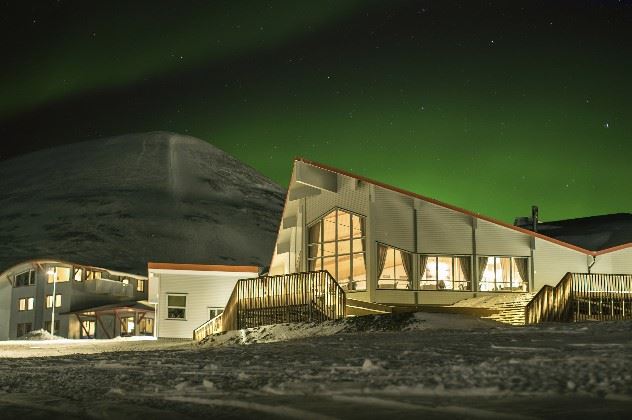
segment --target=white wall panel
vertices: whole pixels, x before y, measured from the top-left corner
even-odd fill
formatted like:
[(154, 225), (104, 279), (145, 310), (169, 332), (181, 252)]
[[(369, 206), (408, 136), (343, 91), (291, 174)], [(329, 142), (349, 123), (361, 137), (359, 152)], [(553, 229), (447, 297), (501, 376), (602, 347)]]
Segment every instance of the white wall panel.
[(375, 199), (372, 203), (372, 209), (371, 214), (373, 226), (374, 240), (383, 243), (409, 251), (413, 252), (415, 249), (415, 232), (413, 202), (412, 198), (405, 195), (376, 186), (375, 189)]
[[(160, 273), (160, 292), (158, 310), (158, 336), (170, 338), (191, 338), (193, 330), (209, 319), (208, 307), (225, 307), (238, 279), (257, 276), (255, 273), (234, 273), (200, 272), (200, 274), (170, 274)], [(183, 294), (187, 295), (186, 308), (186, 320), (173, 320), (167, 319), (167, 294)]]
[(309, 224), (333, 208), (337, 207), (366, 216), (368, 214), (369, 198), (369, 189), (367, 184), (352, 178), (342, 175), (338, 175), (338, 193), (322, 190), (320, 195), (306, 198), (305, 211), (307, 224)]
[(568, 272), (572, 272), (587, 273), (587, 258), (586, 254), (561, 246), (536, 237), (535, 244), (534, 257), (535, 271), (534, 292), (537, 292), (543, 285), (547, 284), (553, 286), (557, 285), (564, 275)]
[(531, 236), (500, 225), (483, 220), (478, 219), (476, 233), (476, 246), (478, 255), (494, 255), (529, 256), (531, 250), (530, 246)]
[(443, 207), (427, 202), (419, 201), (417, 213), (417, 228), (419, 244), (419, 252), (426, 253), (467, 254), (472, 254), (472, 237), (471, 216)]
[(592, 273), (617, 274), (632, 274), (632, 248), (626, 248), (618, 251), (612, 252), (597, 256), (594, 264), (591, 270)]

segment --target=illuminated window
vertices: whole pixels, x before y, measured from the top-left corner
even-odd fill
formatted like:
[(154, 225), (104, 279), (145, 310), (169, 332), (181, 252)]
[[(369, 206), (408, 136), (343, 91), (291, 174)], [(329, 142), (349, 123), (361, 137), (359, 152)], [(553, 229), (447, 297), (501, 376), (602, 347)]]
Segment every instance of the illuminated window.
[(19, 311), (29, 311), (34, 309), (34, 299), (33, 297), (29, 297), (27, 298), (20, 298), (18, 302), (18, 307)]
[(421, 273), (419, 288), (422, 290), (459, 290), (464, 291), (471, 290), (471, 256), (438, 256), (420, 255), (419, 265)]
[(167, 295), (167, 319), (186, 319), (186, 295)]
[(96, 326), (96, 321), (94, 320), (84, 320), (82, 321), (81, 322), (81, 328), (80, 337), (83, 338), (95, 338)]
[(47, 274), (47, 283), (53, 283), (54, 281), (59, 282), (66, 282), (70, 281), (71, 275), (71, 268), (65, 267), (52, 267)]
[(81, 282), (83, 279), (83, 269), (75, 267), (73, 270), (73, 277), (75, 281)]
[(378, 283), (378, 288), (385, 289), (410, 289), (410, 280), (412, 272), (412, 254), (405, 251), (396, 249), (382, 244), (378, 244), (378, 265), (377, 270), (379, 274)]
[(310, 226), (308, 230), (308, 263), (310, 271), (326, 270), (333, 276), (343, 289), (350, 290), (366, 290), (365, 218), (339, 209), (335, 209)]
[(147, 280), (139, 279), (137, 281), (137, 291), (142, 292), (145, 290)]
[(17, 275), (15, 277), (14, 287), (19, 287), (35, 285), (35, 272), (34, 270), (30, 270), (25, 272), (24, 272)]
[(138, 324), (139, 330), (139, 334), (142, 335), (153, 335), (154, 326), (154, 322), (153, 318), (151, 318), (143, 317), (143, 318), (139, 320)]
[(101, 279), (102, 277), (102, 273), (99, 271), (90, 270), (86, 270), (86, 279), (88, 280)]
[(520, 292), (528, 290), (528, 258), (524, 257), (506, 257), (491, 256), (487, 257), (479, 257), (479, 291), (518, 291)]
[[(56, 294), (55, 297), (55, 307), (57, 308), (61, 307), (62, 303), (62, 295), (60, 294)], [(53, 302), (53, 296), (51, 295), (47, 295), (46, 298), (46, 308), (52, 308)]]

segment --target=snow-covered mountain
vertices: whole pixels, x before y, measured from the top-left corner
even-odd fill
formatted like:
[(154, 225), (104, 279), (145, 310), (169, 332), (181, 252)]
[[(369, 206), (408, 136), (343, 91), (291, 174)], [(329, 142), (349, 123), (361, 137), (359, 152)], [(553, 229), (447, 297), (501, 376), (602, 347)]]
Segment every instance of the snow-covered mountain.
[(148, 261), (159, 262), (268, 265), (275, 241), (282, 210), (285, 191), (272, 181), (226, 153), (199, 139), (165, 132), (151, 132), (83, 142), (39, 151), (0, 162), (0, 271), (25, 260), (48, 257), (137, 273), (146, 273)]

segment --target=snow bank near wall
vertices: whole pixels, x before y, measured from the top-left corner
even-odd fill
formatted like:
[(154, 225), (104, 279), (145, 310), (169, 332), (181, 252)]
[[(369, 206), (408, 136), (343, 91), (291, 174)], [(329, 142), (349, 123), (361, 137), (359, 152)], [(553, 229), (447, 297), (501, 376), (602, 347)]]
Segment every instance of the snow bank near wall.
[(347, 318), (340, 320), (317, 323), (288, 323), (271, 325), (226, 332), (214, 335), (201, 342), (201, 346), (210, 347), (232, 345), (245, 345), (261, 343), (268, 343), (331, 335), (367, 332), (397, 331), (452, 330), (465, 330), (499, 328), (503, 325), (493, 321), (456, 314), (431, 313), (420, 312), (412, 314), (374, 315)]

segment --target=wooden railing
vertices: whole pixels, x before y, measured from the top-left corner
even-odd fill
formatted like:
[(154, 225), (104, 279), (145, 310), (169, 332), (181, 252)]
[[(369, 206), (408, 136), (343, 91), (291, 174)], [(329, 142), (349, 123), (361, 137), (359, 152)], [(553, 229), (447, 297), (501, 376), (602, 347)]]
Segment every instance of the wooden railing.
[(581, 320), (589, 319), (598, 320), (632, 319), (632, 275), (573, 273), (567, 273), (555, 288), (547, 285), (538, 292), (525, 308), (525, 324), (533, 324), (541, 322)]
[(533, 324), (542, 322), (559, 321), (569, 321), (572, 283), (572, 273), (567, 273), (558, 284), (554, 287), (546, 285), (541, 289), (525, 307), (525, 324)]
[(209, 335), (221, 332), (282, 322), (319, 321), (344, 318), (346, 309), (345, 292), (327, 271), (316, 271), (289, 274), (276, 276), (265, 276), (239, 280), (234, 289), (223, 313), (203, 324), (194, 330), (193, 337), (198, 342)]
[(607, 320), (632, 319), (632, 275), (600, 274), (573, 274), (573, 299), (574, 303), (573, 312), (573, 316), (575, 320)]

